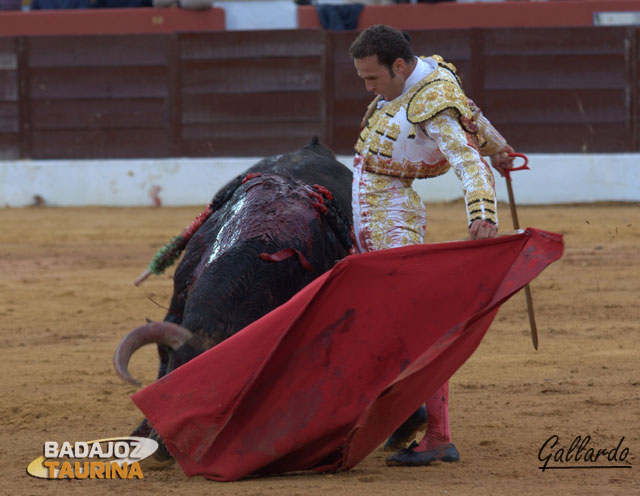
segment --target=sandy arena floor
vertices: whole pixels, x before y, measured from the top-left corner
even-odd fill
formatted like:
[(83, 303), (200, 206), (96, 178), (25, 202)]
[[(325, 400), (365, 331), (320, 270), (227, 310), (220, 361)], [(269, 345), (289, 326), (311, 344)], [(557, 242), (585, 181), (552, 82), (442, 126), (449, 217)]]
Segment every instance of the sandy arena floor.
[[(640, 204), (582, 206), (520, 207), (520, 223), (565, 234), (565, 255), (532, 283), (541, 347), (536, 353), (531, 345), (524, 297), (521, 292), (504, 305), (481, 346), (451, 380), (452, 433), (462, 458), (458, 464), (437, 464), (423, 468), (389, 468), (384, 465), (385, 452), (377, 450), (351, 472), (334, 474), (298, 474), (219, 484), (200, 477), (187, 479), (176, 465), (164, 471), (145, 471), (143, 480), (100, 480), (50, 481), (34, 479), (26, 474), (27, 464), (41, 454), (44, 440), (77, 441), (127, 435), (142, 417), (128, 397), (136, 389), (120, 381), (112, 371), (111, 356), (122, 335), (148, 319), (162, 319), (172, 291), (171, 274), (150, 279), (138, 289), (131, 283), (146, 266), (153, 252), (192, 220), (201, 208), (46, 208), (0, 209), (0, 329), (3, 339), (1, 367), (0, 414), (2, 421), (0, 450), (1, 494), (14, 495), (124, 494), (255, 495), (415, 495), (452, 494), (505, 495), (538, 494), (640, 495)], [(591, 447), (614, 448), (623, 436), (631, 469), (557, 470), (539, 471), (538, 450), (553, 433), (560, 436), (560, 445), (567, 447), (576, 436), (592, 436)], [(462, 203), (430, 205), (430, 242), (465, 237)], [(156, 372), (155, 348), (147, 347), (133, 357), (132, 375), (152, 382)], [(502, 206), (503, 229), (510, 224), (507, 206)]]

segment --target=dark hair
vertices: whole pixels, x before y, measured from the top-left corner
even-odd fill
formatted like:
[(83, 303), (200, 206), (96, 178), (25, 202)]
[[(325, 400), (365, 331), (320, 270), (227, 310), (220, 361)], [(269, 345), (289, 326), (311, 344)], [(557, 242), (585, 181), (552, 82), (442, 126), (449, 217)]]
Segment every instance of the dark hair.
[(386, 25), (379, 24), (371, 26), (360, 33), (356, 39), (351, 45), (349, 51), (351, 57), (355, 59), (361, 59), (373, 55), (377, 55), (379, 63), (386, 66), (391, 72), (391, 67), (394, 61), (398, 58), (402, 58), (405, 62), (409, 63), (413, 60), (414, 56), (413, 52), (409, 43), (410, 39), (408, 34)]

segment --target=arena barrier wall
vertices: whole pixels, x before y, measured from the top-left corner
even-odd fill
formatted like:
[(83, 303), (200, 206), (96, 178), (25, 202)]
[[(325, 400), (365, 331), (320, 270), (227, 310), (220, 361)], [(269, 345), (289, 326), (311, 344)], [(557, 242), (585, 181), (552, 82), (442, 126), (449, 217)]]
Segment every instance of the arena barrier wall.
[[(22, 207), (31, 205), (70, 206), (98, 205), (105, 206), (157, 206), (206, 205), (219, 188), (259, 160), (259, 157), (229, 158), (196, 158), (117, 160), (61, 160), (0, 162), (0, 207)], [(604, 201), (629, 201), (640, 202), (640, 153), (630, 154), (533, 154), (529, 156), (531, 170), (513, 173), (513, 187), (518, 204), (559, 204)], [(426, 203), (453, 200), (462, 196), (461, 184), (455, 175), (451, 172), (440, 177), (417, 181), (413, 184)], [(496, 174), (496, 188), (499, 201), (507, 202), (505, 180)], [(339, 160), (347, 166), (351, 166), (352, 156), (339, 156)], [(509, 215), (502, 209), (503, 215)]]
[[(350, 154), (360, 121), (371, 96), (357, 76), (347, 52), (355, 33), (315, 30), (223, 31), (133, 34), (0, 37), (0, 160), (260, 156), (285, 152), (306, 144), (314, 134), (339, 154)], [(417, 54), (439, 54), (457, 66), (467, 92), (516, 149), (530, 153), (631, 153), (640, 151), (640, 42), (639, 27), (505, 28), (410, 31)]]

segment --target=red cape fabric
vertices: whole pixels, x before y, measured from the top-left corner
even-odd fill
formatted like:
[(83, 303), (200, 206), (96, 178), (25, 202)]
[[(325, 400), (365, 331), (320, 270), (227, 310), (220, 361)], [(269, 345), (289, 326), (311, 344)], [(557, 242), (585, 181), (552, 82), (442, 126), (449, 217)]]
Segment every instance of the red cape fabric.
[(272, 474), (311, 469), (321, 471), (345, 470), (354, 466), (384, 441), (428, 396), (453, 375), (478, 346), (501, 304), (562, 255), (562, 236), (530, 228), (523, 233), (486, 240), (411, 246), (350, 256), (296, 294), (292, 299), (220, 344), (132, 396), (135, 403), (147, 417), (187, 475), (200, 475), (219, 481), (232, 481), (254, 474)]

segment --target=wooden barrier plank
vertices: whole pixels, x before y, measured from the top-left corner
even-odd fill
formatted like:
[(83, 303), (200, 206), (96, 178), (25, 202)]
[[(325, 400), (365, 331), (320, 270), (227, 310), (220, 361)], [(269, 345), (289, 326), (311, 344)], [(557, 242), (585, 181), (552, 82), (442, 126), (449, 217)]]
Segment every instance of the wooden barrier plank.
[(68, 67), (64, 68), (35, 68), (30, 71), (30, 95), (33, 100), (42, 99), (142, 98), (165, 98), (169, 95), (168, 84), (168, 69), (164, 67), (95, 67), (91, 68)]
[(516, 55), (523, 56), (527, 55), (556, 54), (574, 55), (583, 54), (620, 54), (625, 52), (625, 31), (617, 27), (587, 27), (559, 28), (548, 27), (544, 28), (502, 29), (494, 29), (484, 30), (485, 55)]
[(334, 85), (334, 93), (337, 100), (357, 99), (368, 103), (376, 96), (371, 93), (367, 92), (364, 81), (358, 77), (352, 62), (348, 63), (335, 64)]
[(161, 128), (168, 127), (168, 110), (167, 99), (124, 99), (98, 100), (90, 99), (74, 100), (60, 99), (58, 100), (33, 100), (31, 107), (31, 118), (33, 130), (58, 129), (127, 129), (136, 130), (142, 128)]
[(184, 33), (180, 35), (180, 55), (183, 60), (203, 60), (263, 58), (302, 57), (322, 56), (324, 52), (323, 32), (315, 30), (271, 30), (267, 31), (238, 31), (203, 33)]
[[(309, 136), (292, 136), (289, 134), (284, 135), (276, 139), (270, 136), (261, 135), (253, 138), (249, 144), (246, 139), (238, 138), (229, 138), (215, 142), (208, 140), (192, 140), (184, 141), (183, 146), (183, 153), (185, 157), (220, 157), (253, 156), (260, 157), (285, 153), (289, 152), (302, 147), (309, 143), (312, 136), (320, 136), (321, 130), (318, 128), (316, 132)], [(241, 156), (237, 150), (246, 150)]]
[(299, 57), (281, 57), (272, 59), (226, 60), (218, 60), (214, 62), (204, 61), (183, 61), (181, 66), (183, 94), (191, 94), (227, 93), (231, 94), (244, 93), (259, 93), (289, 91), (320, 91), (322, 87), (321, 60), (319, 57)]
[(74, 130), (37, 130), (32, 133), (32, 159), (53, 159), (57, 158), (86, 159), (103, 157), (116, 158), (156, 158), (169, 156), (170, 138), (168, 129), (108, 129), (85, 130), (78, 129)]
[(18, 93), (17, 70), (13, 69), (9, 70), (0, 70), (0, 101), (18, 101)]
[(334, 119), (335, 113), (332, 104), (333, 97), (335, 93), (334, 78), (335, 67), (333, 62), (335, 58), (335, 45), (331, 33), (325, 32), (323, 38), (324, 48), (321, 66), (323, 84), (320, 96), (321, 101), (320, 116), (323, 131), (319, 138), (323, 144), (331, 149), (334, 149), (333, 136)]
[(13, 40), (15, 49), (17, 65), (18, 98), (19, 108), (20, 144), (20, 158), (31, 158), (31, 136), (30, 107), (31, 102), (28, 60), (30, 43), (30, 38), (26, 37), (18, 37)]
[(13, 102), (8, 102), (0, 101), (0, 134), (5, 133), (17, 133), (20, 131), (19, 118), (19, 105), (17, 101)]
[(0, 160), (16, 160), (20, 159), (21, 139), (20, 134), (16, 133), (0, 133)]
[(169, 39), (168, 52), (168, 82), (169, 94), (168, 98), (169, 118), (169, 124), (171, 140), (170, 153), (172, 157), (179, 157), (184, 155), (182, 151), (181, 133), (182, 101), (181, 68), (179, 38), (179, 34), (172, 34)]
[(331, 36), (333, 46), (331, 58), (333, 59), (332, 80), (333, 94), (329, 104), (332, 117), (331, 142), (335, 153), (351, 153), (353, 144), (357, 138), (360, 128), (360, 123), (368, 105), (375, 96), (371, 93), (367, 92), (363, 81), (358, 77), (352, 60), (349, 54), (349, 48), (356, 37), (356, 33), (350, 32), (334, 32)]
[(628, 36), (630, 46), (634, 48), (629, 52), (628, 69), (628, 78), (631, 84), (631, 99), (630, 103), (632, 119), (631, 134), (633, 142), (632, 147), (634, 151), (640, 151), (640, 28), (627, 30)]
[(216, 123), (187, 125), (183, 127), (183, 137), (186, 139), (203, 139), (214, 140), (234, 138), (246, 139), (247, 143), (252, 139), (262, 136), (278, 139), (286, 135), (312, 138), (312, 136), (317, 135), (319, 131), (319, 123), (299, 123), (294, 127), (288, 126), (287, 122), (274, 122), (266, 124), (261, 122), (247, 123), (246, 122), (234, 123), (220, 122)]
[(485, 113), (492, 123), (499, 124), (526, 124), (549, 123), (549, 125), (562, 124), (614, 123), (624, 122), (626, 114), (626, 93), (623, 88), (618, 90), (602, 89), (558, 89), (551, 91), (542, 89), (530, 90), (519, 90), (490, 90), (486, 91), (487, 109)]
[(34, 68), (55, 67), (115, 67), (132, 66), (136, 67), (168, 65), (168, 45), (169, 39), (167, 35), (111, 35), (109, 36), (44, 36), (31, 38), (31, 49), (29, 55), (29, 65)]
[(540, 55), (522, 56), (518, 55), (490, 56), (485, 57), (485, 63), (487, 68), (485, 78), (485, 86), (487, 90), (492, 89), (564, 89), (568, 88), (579, 89), (624, 89), (627, 85), (625, 73), (625, 54), (619, 54), (603, 56), (581, 55)]
[(499, 126), (501, 131), (517, 151), (528, 153), (587, 153), (626, 152), (632, 151), (629, 146), (626, 125), (621, 123), (587, 124), (580, 125), (556, 123), (548, 124), (527, 123), (522, 125), (517, 123)]
[(557, 28), (530, 28), (518, 30), (486, 30), (484, 34), (484, 59), (485, 67), (484, 84), (487, 115), (509, 140), (533, 151), (545, 150), (562, 152), (597, 151), (632, 151), (632, 119), (628, 109), (629, 81), (627, 75), (628, 48), (627, 33), (621, 28), (583, 28), (567, 29)]
[(321, 92), (276, 92), (265, 94), (227, 94), (183, 95), (182, 123), (186, 125), (207, 123), (262, 122), (288, 122), (292, 123), (307, 122), (320, 122)]
[(441, 55), (445, 59), (469, 60), (471, 56), (471, 33), (469, 30), (449, 29), (431, 29), (427, 30), (409, 30), (408, 33), (411, 38), (411, 44), (415, 54), (420, 55), (429, 56), (435, 54)]
[(243, 150), (242, 156), (262, 156), (272, 154), (284, 153), (309, 143), (313, 136), (320, 136), (322, 132), (322, 123), (297, 123), (294, 127), (287, 123), (223, 123), (203, 125), (184, 125), (183, 130), (183, 149), (186, 156), (219, 156), (238, 155), (237, 150)]
[(13, 71), (17, 70), (17, 56), (15, 44), (15, 40), (11, 38), (0, 38), (0, 71)]

